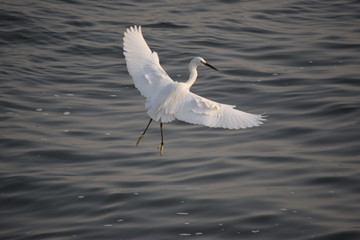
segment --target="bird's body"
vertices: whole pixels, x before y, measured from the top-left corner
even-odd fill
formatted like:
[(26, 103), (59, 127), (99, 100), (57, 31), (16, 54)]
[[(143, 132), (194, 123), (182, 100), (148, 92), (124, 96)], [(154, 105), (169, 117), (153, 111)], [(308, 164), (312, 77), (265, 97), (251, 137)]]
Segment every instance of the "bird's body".
[[(123, 46), (128, 70), (133, 79), (135, 85), (146, 99), (145, 105), (147, 112), (151, 119), (147, 127), (150, 125), (152, 120), (159, 121), (162, 128), (162, 123), (167, 123), (178, 119), (189, 123), (205, 125), (209, 127), (213, 127), (233, 129), (247, 128), (261, 125), (264, 120), (262, 115), (251, 114), (235, 109), (235, 106), (218, 103), (207, 99), (195, 94), (190, 91), (190, 87), (195, 83), (197, 76), (197, 67), (203, 65), (216, 69), (199, 56), (192, 59), (189, 65), (190, 76), (187, 82), (176, 82), (172, 80), (160, 65), (158, 56), (156, 52), (152, 52), (145, 41), (141, 32), (141, 27), (129, 27), (125, 33)], [(160, 151), (162, 154), (163, 143), (160, 143)], [(148, 128), (146, 128), (144, 132), (137, 142), (139, 142)]]

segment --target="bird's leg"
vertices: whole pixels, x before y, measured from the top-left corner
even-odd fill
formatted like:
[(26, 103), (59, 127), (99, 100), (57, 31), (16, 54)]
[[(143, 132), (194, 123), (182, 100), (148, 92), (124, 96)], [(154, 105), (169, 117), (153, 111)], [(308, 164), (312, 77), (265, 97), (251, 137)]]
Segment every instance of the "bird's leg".
[(163, 124), (164, 123), (160, 122), (160, 126), (161, 136), (161, 142), (159, 146), (160, 154), (162, 157), (163, 153), (164, 146), (163, 139), (163, 132), (162, 128)]
[(144, 137), (145, 134), (153, 119), (150, 118), (150, 120), (145, 129), (141, 135), (138, 139), (136, 143), (136, 145), (138, 145), (143, 137)]

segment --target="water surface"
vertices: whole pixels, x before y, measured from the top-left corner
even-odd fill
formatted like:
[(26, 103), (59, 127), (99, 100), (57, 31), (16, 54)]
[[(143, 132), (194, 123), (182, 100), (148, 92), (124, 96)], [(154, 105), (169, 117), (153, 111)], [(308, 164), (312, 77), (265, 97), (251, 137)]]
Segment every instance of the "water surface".
[[(2, 19), (0, 23), (1, 150), (0, 171), (0, 239), (274, 239), (318, 239), (325, 240), (360, 239), (359, 100), (359, 29), (359, 3), (355, 1), (219, 1), (138, 1), (9, 1), (0, 3)], [(159, 125), (154, 123), (139, 146), (135, 147), (136, 140), (148, 121), (144, 106), (144, 99), (134, 86), (127, 72), (122, 51), (122, 40), (124, 29), (135, 24), (143, 26), (143, 33), (151, 48), (158, 52), (163, 67), (175, 81), (184, 81), (188, 78), (187, 65), (191, 58), (199, 55), (222, 71), (199, 68), (199, 78), (191, 91), (218, 102), (237, 105), (238, 109), (254, 113), (266, 113), (269, 119), (261, 127), (243, 130), (213, 129), (177, 121), (165, 125), (165, 155), (160, 157), (157, 147), (160, 141)]]

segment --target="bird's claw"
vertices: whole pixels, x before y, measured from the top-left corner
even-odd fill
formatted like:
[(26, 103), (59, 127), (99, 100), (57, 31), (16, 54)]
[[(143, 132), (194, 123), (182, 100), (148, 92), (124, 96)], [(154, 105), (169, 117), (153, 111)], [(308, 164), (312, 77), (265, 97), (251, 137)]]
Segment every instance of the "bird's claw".
[(164, 144), (162, 143), (160, 143), (159, 147), (158, 147), (160, 151), (160, 155), (162, 156), (164, 151)]
[(136, 143), (136, 145), (138, 145), (143, 137), (144, 137), (144, 134), (142, 134), (138, 139)]

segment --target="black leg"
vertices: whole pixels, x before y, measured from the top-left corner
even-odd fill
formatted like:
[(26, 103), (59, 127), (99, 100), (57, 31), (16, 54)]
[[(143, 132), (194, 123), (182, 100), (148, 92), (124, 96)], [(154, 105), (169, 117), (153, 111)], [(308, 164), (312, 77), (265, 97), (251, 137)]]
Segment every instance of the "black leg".
[(164, 123), (160, 122), (160, 126), (161, 136), (161, 142), (159, 146), (160, 151), (160, 155), (163, 155), (164, 144), (163, 141), (163, 131), (162, 126), (163, 128), (163, 124)]
[(145, 129), (137, 141), (136, 144), (137, 146), (139, 144), (141, 140), (144, 136), (153, 119), (150, 119), (150, 120)]

